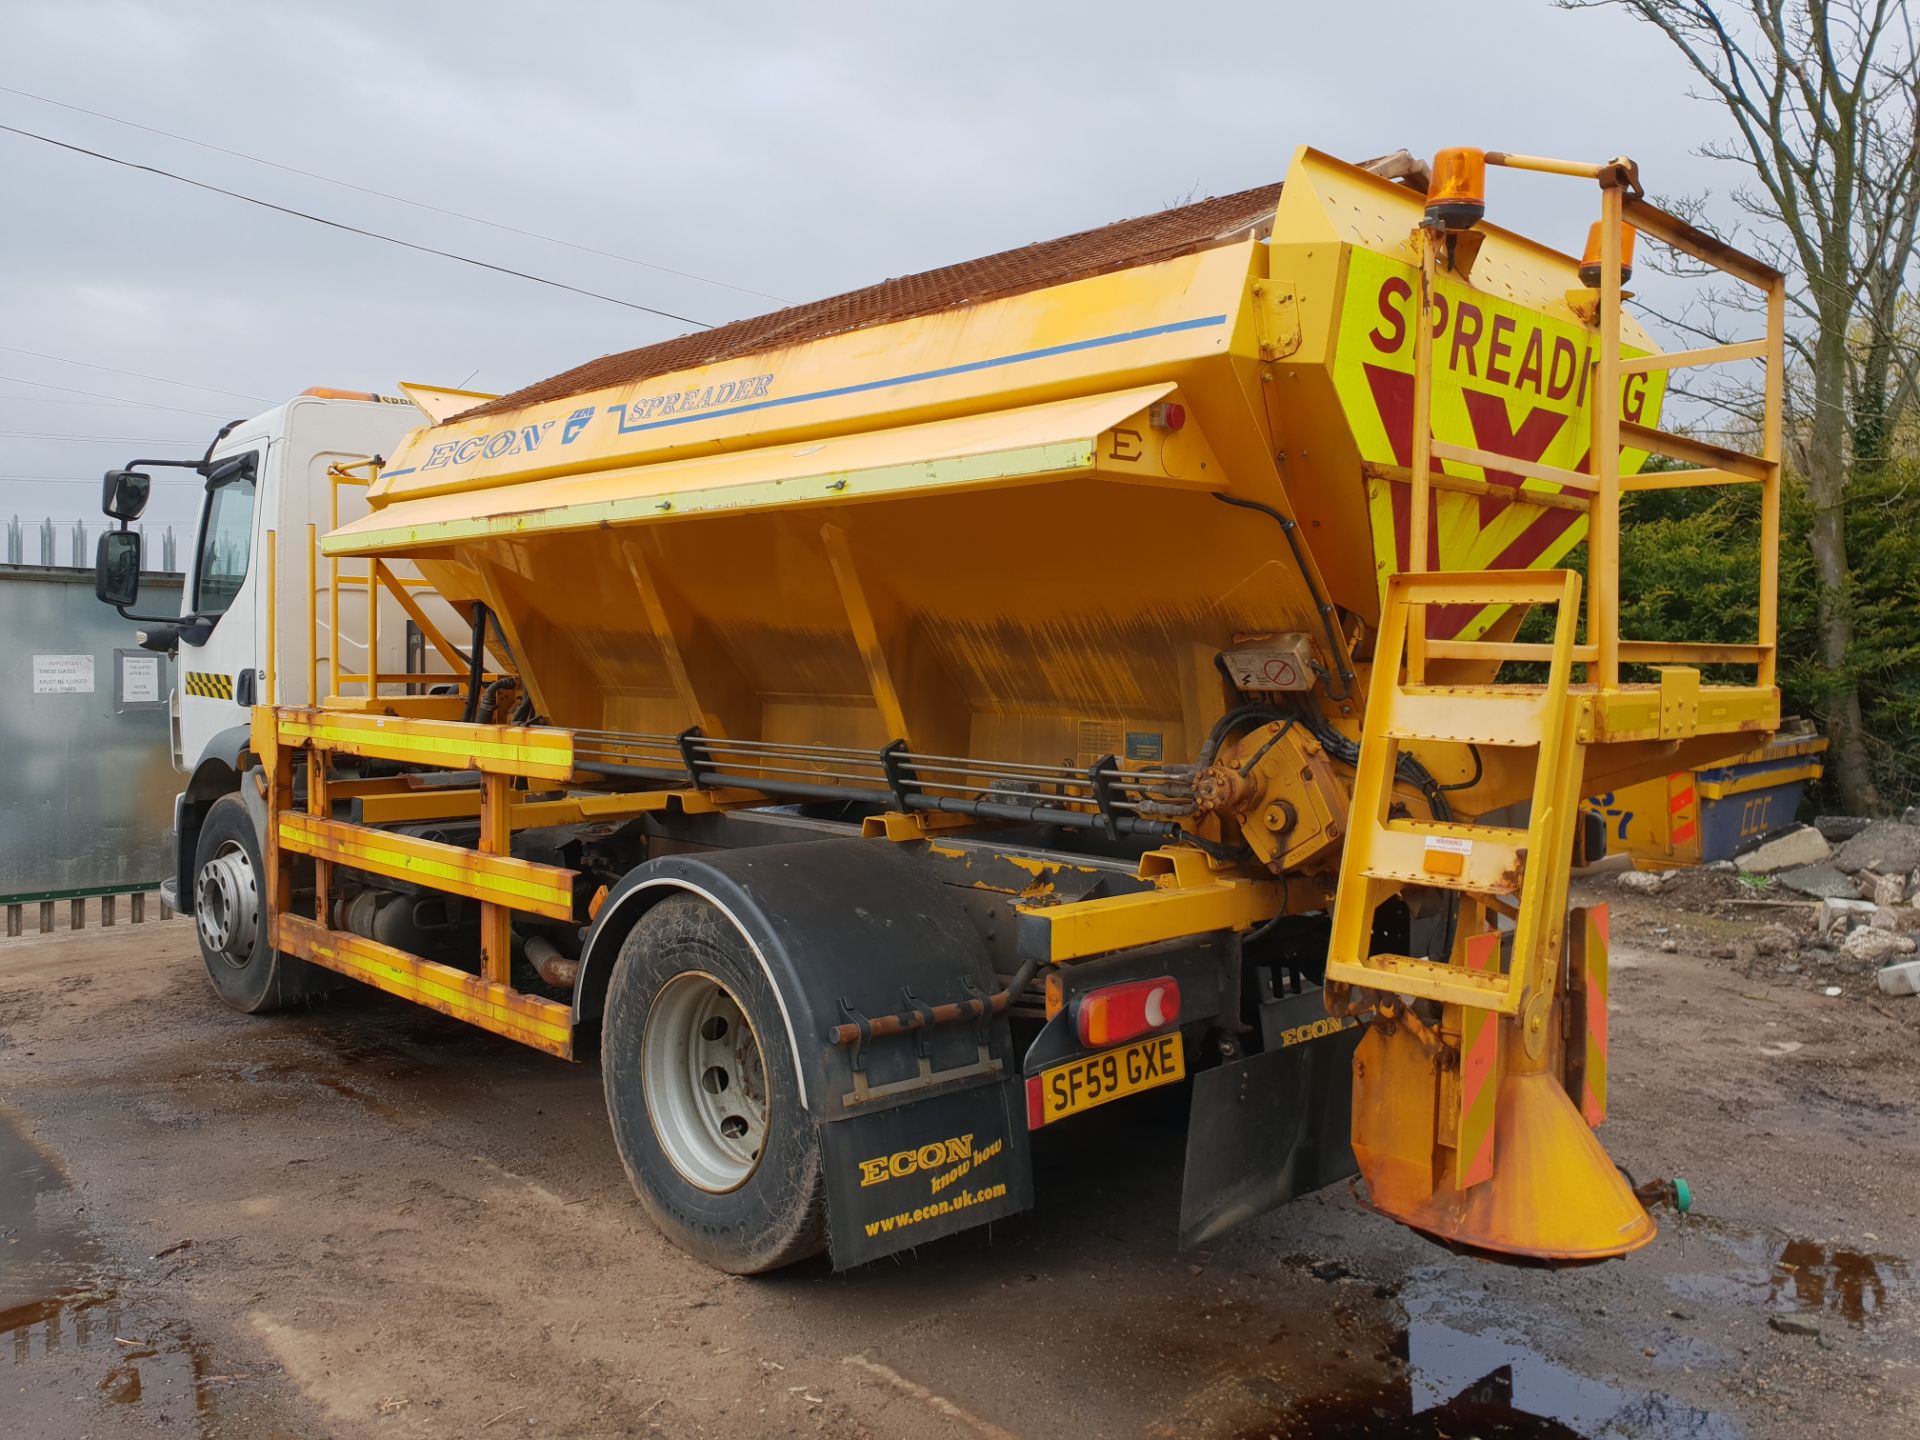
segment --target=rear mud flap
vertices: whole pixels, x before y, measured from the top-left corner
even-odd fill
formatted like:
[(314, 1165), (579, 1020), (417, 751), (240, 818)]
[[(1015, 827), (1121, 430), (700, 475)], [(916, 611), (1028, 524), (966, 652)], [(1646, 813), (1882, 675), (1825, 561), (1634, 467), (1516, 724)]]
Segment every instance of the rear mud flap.
[(1268, 1047), (1260, 1054), (1199, 1073), (1194, 1079), (1181, 1205), (1180, 1244), (1183, 1249), (1199, 1246), (1239, 1224), (1289, 1200), (1358, 1173), (1351, 1145), (1352, 1061), (1363, 1031), (1356, 1023), (1327, 1016), (1318, 989), (1263, 1005), (1262, 1026)]
[(1023, 1093), (1016, 1081), (952, 1091), (887, 1110), (853, 1116), (820, 1127), (827, 1184), (830, 1250), (836, 1271), (1031, 1208), (1033, 1187)]

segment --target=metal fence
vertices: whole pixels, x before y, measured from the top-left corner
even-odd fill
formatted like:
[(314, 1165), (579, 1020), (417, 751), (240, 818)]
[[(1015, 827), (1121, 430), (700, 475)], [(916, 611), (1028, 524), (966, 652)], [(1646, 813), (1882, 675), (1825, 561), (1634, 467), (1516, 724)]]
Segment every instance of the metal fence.
[[(52, 930), (62, 901), (68, 924), (79, 929), (91, 907), (106, 926), (118, 921), (117, 896), (130, 896), (126, 917), (137, 924), (148, 917), (145, 897), (171, 869), (172, 804), (184, 780), (172, 768), (168, 718), (173, 666), (170, 657), (138, 649), (131, 624), (94, 599), (89, 556), (83, 565), (0, 564), (0, 900), (8, 936), (22, 934), (28, 909), (37, 905), (40, 930)], [(155, 572), (142, 576), (142, 602), (162, 614), (178, 609), (181, 576)], [(81, 550), (89, 540), (78, 524), (71, 543)], [(8, 555), (20, 534), (17, 523), (8, 530)], [(43, 524), (39, 542), (48, 547), (55, 532)]]
[[(57, 524), (49, 517), (36, 524), (26, 523), (16, 514), (7, 521), (0, 558), (7, 566), (67, 567), (92, 571), (98, 534), (105, 529), (116, 528), (112, 522), (75, 520), (70, 527)], [(151, 532), (146, 525), (133, 526), (143, 534), (144, 563), (149, 570), (173, 574), (180, 572), (177, 536), (171, 524)]]

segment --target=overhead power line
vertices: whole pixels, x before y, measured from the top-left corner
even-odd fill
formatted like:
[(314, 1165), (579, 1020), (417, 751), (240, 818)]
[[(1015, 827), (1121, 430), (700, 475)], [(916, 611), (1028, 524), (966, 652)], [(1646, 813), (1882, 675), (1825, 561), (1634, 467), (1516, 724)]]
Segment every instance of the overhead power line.
[(54, 361), (59, 363), (140, 379), (219, 394), (223, 394), (267, 404), (278, 403), (270, 398), (182, 381), (69, 358), (12, 346), (0, 345), (0, 351)]
[[(32, 474), (0, 474), (0, 486), (91, 486), (96, 490), (100, 490), (100, 479), (78, 480), (72, 476), (48, 476), (41, 478)], [(203, 484), (196, 478), (192, 484)], [(169, 480), (174, 476), (160, 476)]]
[[(95, 401), (196, 415), (223, 421), (229, 417), (225, 415), (133, 399), (126, 397), (9, 376), (0, 375), (0, 381), (60, 391), (64, 393), (94, 397)], [(42, 403), (90, 403), (86, 402), (52, 402), (43, 397), (3, 397), (38, 401)]]
[(151, 174), (265, 209), (421, 253), (446, 258), (481, 269), (518, 278), (703, 329), (714, 328), (710, 324), (658, 308), (600, 293), (539, 275), (414, 242), (255, 197), (157, 167), (139, 163), (14, 126), (0, 124), (0, 131), (135, 171)]
[(0, 91), (197, 147), (386, 200), (499, 230), (704, 284), (786, 304), (792, 303), (783, 297), (766, 292), (481, 217), (330, 176), (113, 115), (1, 84)]
[[(43, 406), (49, 405), (90, 408), (143, 408), (139, 402), (104, 399), (100, 400), (74, 399), (36, 395), (26, 395), (7, 392), (0, 394), (0, 403), (25, 403)], [(204, 413), (182, 409), (179, 413), (192, 415)], [(159, 407), (170, 409), (174, 407)]]
[(155, 437), (101, 436), (42, 432), (0, 430), (0, 438), (138, 445), (159, 444), (204, 447), (202, 440)]

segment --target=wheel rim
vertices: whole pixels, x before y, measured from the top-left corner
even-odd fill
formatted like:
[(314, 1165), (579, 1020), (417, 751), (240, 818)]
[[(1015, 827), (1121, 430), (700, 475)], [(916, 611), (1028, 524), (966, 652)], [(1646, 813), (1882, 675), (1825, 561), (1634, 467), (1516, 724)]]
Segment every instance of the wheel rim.
[(663, 985), (650, 1008), (642, 1043), (644, 1093), (654, 1131), (669, 1161), (690, 1184), (711, 1193), (724, 1193), (743, 1185), (757, 1167), (765, 1142), (768, 1119), (767, 1089), (760, 1045), (748, 1019), (732, 993), (711, 975), (688, 971)]
[(258, 886), (251, 860), (242, 844), (228, 840), (202, 868), (198, 877), (195, 912), (200, 937), (208, 950), (236, 968), (245, 966), (252, 957), (258, 929)]

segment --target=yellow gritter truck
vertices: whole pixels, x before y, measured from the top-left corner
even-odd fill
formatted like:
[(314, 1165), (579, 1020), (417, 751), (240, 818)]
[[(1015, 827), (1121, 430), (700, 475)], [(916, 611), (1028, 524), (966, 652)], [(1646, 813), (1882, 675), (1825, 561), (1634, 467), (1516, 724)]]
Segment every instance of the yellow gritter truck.
[[(1646, 1244), (1655, 1227), (1594, 1138), (1607, 1100), (1607, 917), (1568, 907), (1569, 867), (1599, 847), (1580, 798), (1748, 751), (1774, 727), (1782, 278), (1645, 200), (1632, 162), (1573, 163), (1465, 149), (1356, 167), (1302, 148), (1284, 181), (608, 356), (503, 397), (407, 385), (408, 405), (324, 390), (223, 434), (196, 465), (209, 494), (184, 614), (146, 620), (144, 643), (180, 652), (178, 895), (220, 995), (243, 1010), (276, 1009), (358, 980), (570, 1060), (598, 1055), (616, 1143), (643, 1205), (673, 1241), (721, 1268), (757, 1273), (826, 1249), (843, 1268), (1030, 1207), (1035, 1133), (1149, 1089), (1187, 1081), (1192, 1107), (1179, 1233), (1192, 1245), (1300, 1193), (1349, 1177), (1379, 1212), (1445, 1240), (1521, 1256), (1602, 1258)], [(1757, 484), (1765, 529), (1752, 644), (1651, 644), (1618, 634), (1620, 497), (1635, 488)], [(1755, 288), (1769, 323), (1752, 342), (1662, 355), (1623, 309), (1636, 231)], [(1732, 361), (1766, 368), (1766, 422), (1745, 451), (1660, 427), (1667, 371)], [(1487, 169), (1587, 188), (1598, 220), (1580, 259), (1486, 221)], [(101, 541), (100, 596), (132, 614), (140, 537), (124, 527)], [(134, 519), (151, 482), (138, 464), (107, 476), (107, 512)], [(1688, 467), (1638, 474), (1649, 453)], [(1530, 611), (1551, 639), (1517, 638)]]

